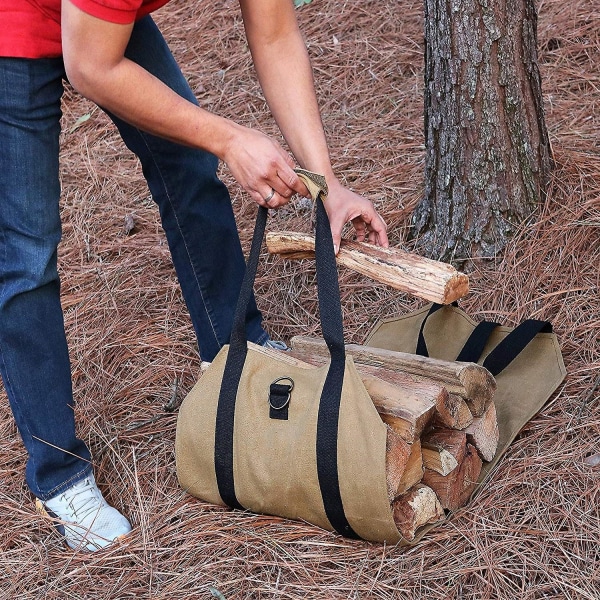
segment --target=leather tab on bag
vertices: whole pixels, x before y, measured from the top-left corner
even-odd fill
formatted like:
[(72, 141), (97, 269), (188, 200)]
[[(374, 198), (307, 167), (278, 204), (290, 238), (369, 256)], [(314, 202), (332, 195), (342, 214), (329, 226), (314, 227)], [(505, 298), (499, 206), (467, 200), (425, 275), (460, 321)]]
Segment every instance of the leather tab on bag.
[[(287, 377), (282, 377), (271, 383), (269, 393), (269, 415), (271, 419), (288, 420), (288, 411), (291, 398), (291, 393), (294, 387), (294, 381)], [(290, 383), (279, 383), (279, 382), (286, 381)]]
[(308, 189), (313, 200), (316, 200), (319, 196), (320, 193), (323, 200), (328, 194), (328, 188), (326, 180), (324, 176), (304, 169), (297, 168), (293, 170), (300, 178)]

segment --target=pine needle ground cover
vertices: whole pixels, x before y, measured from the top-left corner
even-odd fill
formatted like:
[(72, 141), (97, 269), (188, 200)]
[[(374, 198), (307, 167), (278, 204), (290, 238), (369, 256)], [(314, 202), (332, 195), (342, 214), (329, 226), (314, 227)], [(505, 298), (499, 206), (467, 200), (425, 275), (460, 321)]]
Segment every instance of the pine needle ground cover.
[[(70, 346), (79, 433), (93, 451), (98, 482), (109, 500), (131, 518), (135, 530), (127, 544), (93, 556), (68, 552), (36, 510), (23, 480), (25, 455), (3, 392), (0, 403), (0, 597), (8, 599), (245, 598), (516, 599), (559, 598), (597, 600), (600, 596), (600, 387), (598, 383), (600, 361), (600, 10), (596, 0), (548, 1), (539, 4), (539, 53), (547, 121), (556, 163), (550, 192), (533, 221), (524, 225), (507, 250), (494, 261), (478, 262), (470, 274), (472, 291), (460, 305), (476, 319), (493, 318), (511, 326), (528, 317), (551, 320), (561, 341), (568, 377), (544, 409), (523, 430), (475, 499), (414, 547), (399, 548), (349, 541), (305, 524), (229, 511), (202, 503), (181, 492), (175, 477), (174, 441), (177, 412), (164, 410), (180, 401), (200, 374), (200, 359), (156, 211), (138, 167), (101, 111), (69, 90), (65, 95), (62, 139), (63, 239), (59, 249), (63, 304)], [(315, 0), (297, 9), (314, 66), (317, 89), (335, 168), (348, 185), (371, 198), (387, 221), (392, 244), (407, 248), (410, 215), (423, 190), (422, 6), (420, 2)], [(208, 109), (277, 136), (253, 72), (236, 1), (191, 2), (176, 0), (155, 15), (201, 104)], [(319, 334), (314, 266), (311, 262), (287, 263), (265, 254), (257, 281), (257, 297), (271, 335), (277, 339)], [(362, 342), (376, 320), (416, 309), (421, 302), (341, 269), (340, 278), (347, 342)], [(311, 230), (311, 205), (298, 198), (270, 218), (269, 229)], [(248, 248), (256, 208), (222, 169), (230, 188), (244, 248)]]

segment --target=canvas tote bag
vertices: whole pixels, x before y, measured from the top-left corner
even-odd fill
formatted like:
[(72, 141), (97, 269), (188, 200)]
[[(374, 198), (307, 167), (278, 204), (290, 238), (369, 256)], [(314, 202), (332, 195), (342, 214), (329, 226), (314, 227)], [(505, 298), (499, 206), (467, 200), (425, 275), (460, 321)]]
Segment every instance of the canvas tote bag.
[(345, 355), (338, 277), (330, 229), (323, 201), (327, 193), (324, 178), (298, 170), (317, 204), (316, 261), (319, 307), (323, 336), (330, 350), (331, 362), (323, 367), (300, 368), (283, 353), (278, 357), (246, 341), (244, 317), (253, 286), (268, 210), (259, 208), (246, 274), (236, 310), (230, 344), (224, 347), (184, 400), (179, 411), (176, 434), (176, 467), (180, 486), (191, 494), (210, 503), (306, 521), (348, 537), (396, 544), (401, 538), (394, 523), (386, 487), (386, 429), (362, 383), (351, 358)]

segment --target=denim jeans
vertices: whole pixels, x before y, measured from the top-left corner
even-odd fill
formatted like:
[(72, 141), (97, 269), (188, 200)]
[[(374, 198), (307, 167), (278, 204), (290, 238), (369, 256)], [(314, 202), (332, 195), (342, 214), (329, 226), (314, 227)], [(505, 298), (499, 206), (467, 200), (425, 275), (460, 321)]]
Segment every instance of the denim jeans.
[[(75, 432), (70, 364), (60, 301), (60, 287), (57, 269), (57, 246), (62, 235), (59, 211), (59, 140), (64, 71), (62, 59), (28, 59), (0, 58), (0, 370), (14, 417), (28, 453), (26, 480), (33, 493), (44, 501), (84, 477), (91, 469), (90, 452)], [(211, 360), (223, 344), (227, 343), (245, 264), (228, 191), (216, 174), (218, 161), (215, 156), (149, 135), (110, 115), (127, 146), (139, 157), (145, 177), (158, 208), (177, 274), (204, 360)], [(190, 101), (196, 101), (161, 35), (149, 16), (135, 24), (126, 54)], [(269, 339), (261, 324), (261, 316), (253, 300), (247, 316), (247, 338), (260, 344)]]

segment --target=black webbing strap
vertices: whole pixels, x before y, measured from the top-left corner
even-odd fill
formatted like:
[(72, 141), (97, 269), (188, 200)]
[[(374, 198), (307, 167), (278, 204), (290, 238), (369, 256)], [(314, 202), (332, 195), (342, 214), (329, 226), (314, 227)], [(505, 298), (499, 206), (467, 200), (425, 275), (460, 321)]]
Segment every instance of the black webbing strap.
[[(492, 375), (496, 376), (506, 368), (540, 332), (552, 333), (552, 326), (550, 322), (530, 319), (523, 322), (515, 328), (491, 351), (482, 364)], [(455, 360), (467, 362), (478, 362), (489, 338), (493, 331), (499, 324), (489, 321), (482, 321), (476, 326)], [(429, 356), (424, 336), (424, 328), (429, 316), (445, 305), (433, 303), (421, 324), (417, 342), (416, 354), (423, 356)], [(452, 304), (457, 307), (457, 302)]]
[[(333, 528), (343, 536), (359, 539), (346, 519), (340, 492), (337, 458), (337, 445), (340, 405), (345, 366), (345, 350), (338, 278), (332, 239), (326, 212), (320, 194), (317, 199), (316, 262), (320, 319), (324, 337), (331, 355), (331, 361), (321, 397), (317, 422), (316, 449), (318, 478), (326, 514)], [(225, 503), (234, 508), (243, 509), (236, 497), (233, 470), (233, 447), (235, 407), (237, 392), (247, 352), (245, 321), (247, 306), (251, 296), (268, 212), (266, 208), (260, 206), (258, 214), (247, 267), (235, 313), (229, 349), (222, 381), (217, 410), (215, 436), (215, 468), (219, 494)]]
[(552, 326), (550, 322), (532, 319), (524, 321), (510, 332), (490, 353), (483, 362), (483, 366), (495, 376), (497, 375), (515, 359), (520, 353), (535, 337), (538, 333), (543, 332), (552, 333)]
[(289, 405), (291, 397), (291, 392), (293, 388), (293, 384), (282, 384), (273, 382), (270, 386), (269, 391), (269, 417), (278, 420), (288, 420), (289, 416)]
[(326, 514), (333, 528), (344, 537), (359, 538), (346, 519), (339, 487), (337, 452), (339, 414), (345, 367), (345, 351), (338, 276), (331, 232), (323, 203), (320, 193), (316, 200), (317, 216), (315, 245), (320, 319), (324, 338), (329, 349), (331, 360), (320, 400), (317, 424), (316, 453), (319, 484)]
[[(433, 303), (430, 308), (427, 314), (423, 320), (421, 324), (417, 341), (417, 344), (415, 354), (423, 356), (428, 357), (429, 355), (426, 343), (424, 337), (424, 328), (429, 317), (434, 313), (446, 305), (441, 304)], [(455, 306), (459, 306), (455, 301), (452, 305)]]
[(259, 206), (250, 252), (233, 322), (229, 348), (220, 391), (216, 418), (214, 454), (216, 477), (220, 496), (227, 505), (233, 508), (243, 509), (235, 494), (233, 449), (235, 406), (238, 387), (247, 353), (246, 332), (245, 326), (247, 307), (251, 296), (269, 209)]
[(467, 340), (461, 351), (455, 361), (469, 362), (476, 363), (480, 358), (489, 338), (493, 331), (500, 324), (490, 321), (481, 321), (475, 328)]

